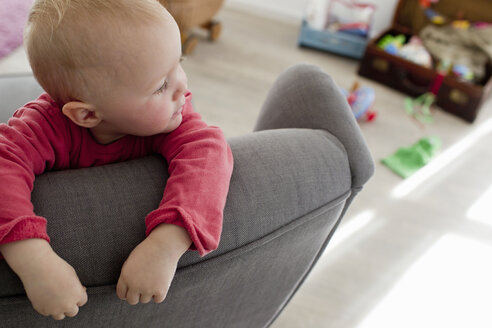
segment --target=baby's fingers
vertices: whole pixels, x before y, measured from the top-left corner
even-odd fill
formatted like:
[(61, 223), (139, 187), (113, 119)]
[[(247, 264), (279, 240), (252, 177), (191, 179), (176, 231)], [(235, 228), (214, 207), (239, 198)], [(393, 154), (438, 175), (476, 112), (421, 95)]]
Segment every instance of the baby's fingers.
[(159, 292), (161, 293), (156, 293), (153, 297), (155, 303), (162, 303), (166, 297), (166, 293), (164, 292)]
[(127, 293), (126, 298), (127, 303), (131, 305), (137, 305), (140, 299), (140, 293), (134, 290), (132, 292), (131, 288)]
[(65, 315), (68, 317), (74, 317), (78, 314), (79, 310), (79, 307), (78, 306), (74, 306), (71, 310), (65, 312)]
[(63, 320), (65, 318), (65, 314), (55, 314), (51, 316), (53, 317), (52, 318), (55, 320)]
[(140, 303), (145, 304), (149, 303), (150, 302), (152, 298), (152, 294), (141, 294), (140, 297)]
[(88, 299), (88, 295), (87, 294), (86, 289), (84, 286), (84, 291), (82, 296), (81, 299), (77, 302), (77, 306), (80, 307), (81, 307), (87, 303)]
[(125, 283), (120, 279), (119, 280), (117, 284), (116, 291), (117, 295), (120, 300), (126, 300), (127, 290), (128, 289)]

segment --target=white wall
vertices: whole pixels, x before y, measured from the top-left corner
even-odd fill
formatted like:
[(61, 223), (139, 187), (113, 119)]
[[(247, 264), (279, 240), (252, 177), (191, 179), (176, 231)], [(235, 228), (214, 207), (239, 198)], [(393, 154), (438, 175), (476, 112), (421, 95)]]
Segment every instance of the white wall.
[[(305, 7), (309, 0), (230, 0), (226, 0), (226, 6), (237, 8), (272, 17), (293, 21), (301, 21)], [(398, 0), (359, 0), (359, 2), (368, 3), (372, 3), (377, 7), (373, 23), (373, 28), (372, 35), (380, 33), (384, 29), (391, 25), (393, 16)]]
[(260, 14), (272, 16), (276, 16), (279, 18), (292, 19), (299, 20), (302, 16), (305, 7), (308, 0), (239, 0), (226, 0), (226, 5), (228, 5), (255, 12), (257, 12)]

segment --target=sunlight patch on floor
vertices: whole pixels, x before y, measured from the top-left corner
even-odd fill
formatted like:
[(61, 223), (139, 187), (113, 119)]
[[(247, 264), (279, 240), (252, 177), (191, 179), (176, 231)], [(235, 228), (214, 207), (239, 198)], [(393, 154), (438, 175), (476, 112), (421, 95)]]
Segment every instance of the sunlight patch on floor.
[(416, 262), (409, 269), (389, 293), (374, 309), (357, 328), (392, 328), (438, 327), (455, 328), (470, 327), (479, 328), (492, 327), (492, 313), (489, 308), (492, 303), (492, 246), (453, 234), (448, 234), (440, 239)]
[(313, 276), (318, 272), (322, 273), (325, 268), (329, 266), (330, 258), (329, 254), (340, 245), (347, 241), (352, 237), (362, 230), (363, 228), (368, 226), (373, 220), (375, 216), (375, 212), (372, 210), (366, 210), (351, 218), (347, 218), (342, 221), (339, 227), (335, 232), (332, 238), (323, 253), (318, 262), (313, 269)]
[[(310, 277), (321, 276), (326, 276), (326, 271), (330, 266), (334, 255), (338, 254), (333, 250), (338, 249), (338, 246), (350, 247), (352, 238), (356, 237), (358, 233), (361, 233), (363, 229), (368, 227), (370, 223), (373, 223), (375, 216), (375, 210), (365, 210), (351, 218), (347, 217), (343, 220), (331, 239), (323, 253), (314, 267)], [(370, 229), (374, 228), (374, 224), (372, 224)]]
[(466, 216), (470, 219), (479, 222), (487, 224), (492, 226), (492, 185), (468, 210)]
[(354, 217), (346, 221), (342, 221), (340, 227), (334, 234), (328, 246), (327, 250), (333, 249), (343, 242), (348, 239), (370, 223), (375, 217), (375, 212), (372, 210), (367, 210), (362, 212)]

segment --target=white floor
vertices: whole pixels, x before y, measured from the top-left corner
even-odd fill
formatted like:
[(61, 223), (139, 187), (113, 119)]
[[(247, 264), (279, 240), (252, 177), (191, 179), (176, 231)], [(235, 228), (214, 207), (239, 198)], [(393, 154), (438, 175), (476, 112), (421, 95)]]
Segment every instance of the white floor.
[[(221, 13), (220, 18), (224, 25), (223, 36), (214, 44), (203, 40), (184, 64), (194, 96), (195, 106), (208, 122), (222, 127), (228, 137), (249, 132), (269, 87), (277, 75), (288, 66), (300, 62), (316, 63), (335, 77), (340, 85), (348, 88), (355, 80), (375, 88), (377, 95), (376, 108), (378, 116), (375, 122), (360, 124), (377, 164), (377, 173), (356, 200), (327, 250), (303, 286), (274, 324), (274, 328), (323, 327), (358, 328), (409, 327), (492, 327), (492, 186), (492, 104), (489, 100), (483, 107), (476, 122), (472, 125), (440, 110), (435, 113), (435, 122), (423, 129), (405, 114), (403, 106), (404, 95), (357, 76), (357, 61), (296, 47), (298, 25), (270, 20), (228, 9)], [(427, 135), (438, 135), (443, 143), (443, 150), (428, 167), (409, 179), (403, 180), (378, 163), (381, 158), (393, 153), (398, 147), (410, 145)], [(0, 74), (30, 71), (23, 50), (18, 50), (0, 62)]]

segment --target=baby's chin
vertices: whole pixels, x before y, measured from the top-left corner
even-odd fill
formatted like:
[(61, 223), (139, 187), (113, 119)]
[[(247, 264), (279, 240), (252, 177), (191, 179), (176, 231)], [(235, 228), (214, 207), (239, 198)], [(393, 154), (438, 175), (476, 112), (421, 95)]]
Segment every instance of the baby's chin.
[(169, 133), (175, 130), (181, 125), (182, 121), (182, 114), (180, 113), (178, 113), (174, 115), (173, 116), (168, 123), (165, 129), (164, 133)]

